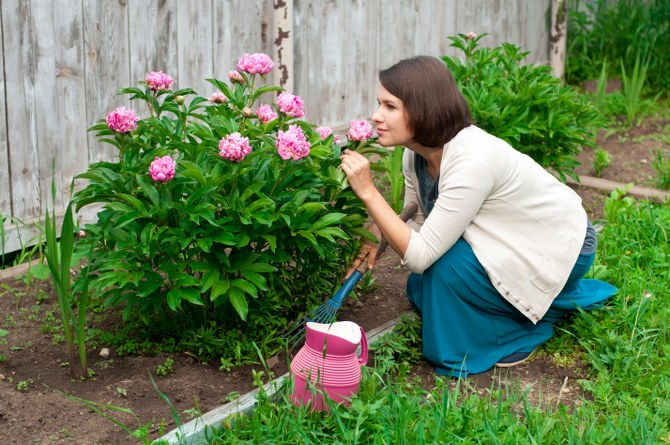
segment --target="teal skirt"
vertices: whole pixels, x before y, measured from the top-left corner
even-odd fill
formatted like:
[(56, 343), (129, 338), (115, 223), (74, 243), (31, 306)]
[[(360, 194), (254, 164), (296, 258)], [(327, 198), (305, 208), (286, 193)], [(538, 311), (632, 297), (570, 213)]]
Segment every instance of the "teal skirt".
[(582, 278), (589, 269), (595, 257), (595, 253), (580, 255), (564, 288), (555, 299), (547, 313), (538, 323), (534, 324), (499, 294), (468, 243), (461, 237), (456, 244), (422, 274), (411, 273), (407, 283), (407, 295), (409, 300), (421, 313), (422, 321), (423, 353), (428, 360), (435, 364), (437, 373), (457, 377), (484, 372), (492, 367), (501, 359), (517, 352), (530, 352), (553, 336), (555, 324), (569, 312), (580, 308), (587, 310), (602, 306), (604, 302), (618, 291), (616, 287), (599, 280)]

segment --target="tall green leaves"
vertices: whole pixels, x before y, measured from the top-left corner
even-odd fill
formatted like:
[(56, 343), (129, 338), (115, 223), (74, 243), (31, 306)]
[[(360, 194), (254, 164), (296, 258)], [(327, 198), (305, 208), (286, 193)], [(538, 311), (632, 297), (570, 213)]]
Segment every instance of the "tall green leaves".
[(634, 119), (639, 113), (643, 105), (642, 98), (642, 94), (646, 79), (648, 69), (650, 61), (648, 56), (644, 56), (640, 60), (640, 55), (638, 52), (632, 71), (627, 75), (623, 60), (621, 62), (621, 71), (623, 90), (623, 94), (625, 99), (626, 119), (626, 124), (631, 125)]
[(548, 67), (522, 64), (527, 53), (509, 42), (493, 48), (478, 48), (478, 43), (485, 35), (471, 39), (461, 35), (451, 38), (452, 46), (464, 51), (465, 59), (444, 56), (443, 60), (454, 75), (470, 107), (478, 126), (505, 140), (518, 150), (530, 156), (543, 166), (553, 169), (563, 178), (567, 176), (576, 177), (574, 170), (578, 163), (575, 156), (585, 146), (594, 146), (594, 132), (604, 124), (604, 120), (589, 103), (570, 87), (562, 86), (559, 80), (552, 76)]
[[(61, 230), (60, 242), (58, 241), (57, 218), (54, 211), (46, 213), (44, 226), (46, 239), (45, 254), (53, 283), (56, 291), (68, 352), (71, 376), (76, 378), (75, 365), (76, 361), (75, 354), (75, 342), (77, 343), (79, 354), (79, 360), (82, 375), (86, 375), (87, 367), (87, 359), (85, 345), (85, 334), (84, 330), (86, 318), (88, 299), (87, 288), (80, 295), (78, 302), (75, 301), (75, 294), (72, 287), (70, 277), (70, 269), (74, 246), (74, 223), (71, 204), (68, 204), (63, 219)], [(72, 305), (77, 303), (78, 315), (73, 314)], [(55, 199), (55, 189), (52, 194)]]

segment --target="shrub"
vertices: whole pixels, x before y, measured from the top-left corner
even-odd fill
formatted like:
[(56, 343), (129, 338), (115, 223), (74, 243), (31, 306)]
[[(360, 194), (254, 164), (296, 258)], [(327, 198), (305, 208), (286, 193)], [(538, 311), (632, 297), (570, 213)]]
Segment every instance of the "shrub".
[(207, 79), (218, 90), (208, 100), (189, 89), (171, 90), (172, 79), (162, 73), (149, 73), (143, 87), (124, 88), (120, 94), (129, 94), (132, 103), (145, 102), (150, 116), (140, 118), (136, 111), (119, 108), (91, 128), (101, 140), (117, 148), (118, 159), (93, 164), (77, 178), (89, 180), (89, 184), (75, 195), (76, 210), (93, 203), (104, 204), (96, 222), (85, 226), (87, 236), (81, 239), (79, 249), (92, 248), (95, 259), (90, 287), (109, 306), (123, 306), (123, 320), (140, 319), (154, 331), (166, 335), (207, 326), (213, 321), (231, 333), (240, 329), (255, 339), (279, 328), (334, 285), (357, 246), (351, 235), (364, 234), (365, 209), (346, 183), (346, 175), (338, 168), (340, 151), (332, 135), (322, 138), (311, 123), (295, 119), (305, 115), (301, 97), (283, 93), (275, 104), (253, 111), (261, 95), (282, 90), (273, 86), (254, 87), (256, 81), (273, 67), (268, 59), (245, 55), (230, 76), (231, 83)]
[(470, 107), (477, 125), (494, 135), (503, 139), (518, 150), (530, 156), (543, 166), (555, 170), (563, 180), (566, 175), (576, 178), (574, 170), (578, 164), (576, 157), (584, 145), (594, 147), (594, 133), (605, 121), (588, 102), (570, 87), (562, 86), (559, 80), (552, 76), (549, 67), (521, 64), (528, 53), (508, 42), (493, 48), (478, 48), (478, 42), (486, 35), (472, 36), (461, 35), (450, 38), (453, 46), (463, 51), (465, 55), (463, 62), (455, 57), (443, 56), (443, 60), (452, 72)]

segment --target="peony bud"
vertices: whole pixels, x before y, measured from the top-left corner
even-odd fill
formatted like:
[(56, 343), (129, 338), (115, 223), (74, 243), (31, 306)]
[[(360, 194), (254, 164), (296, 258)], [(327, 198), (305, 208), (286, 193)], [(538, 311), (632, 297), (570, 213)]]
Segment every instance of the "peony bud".
[(467, 39), (474, 40), (477, 36), (477, 34), (471, 31), (467, 33), (466, 36)]
[(179, 95), (175, 97), (175, 102), (180, 105), (182, 105), (183, 104), (185, 100), (184, 96)]
[(248, 107), (244, 107), (242, 111), (243, 116), (248, 118), (249, 117), (253, 116), (254, 114), (252, 109)]

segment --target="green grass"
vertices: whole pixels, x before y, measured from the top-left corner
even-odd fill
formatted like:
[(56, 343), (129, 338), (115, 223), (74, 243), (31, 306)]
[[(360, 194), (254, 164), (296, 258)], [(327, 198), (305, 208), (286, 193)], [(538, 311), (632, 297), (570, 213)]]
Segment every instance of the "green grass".
[[(530, 404), (526, 394), (518, 389), (492, 387), (482, 395), (475, 392), (465, 380), (450, 386), (448, 379), (436, 378), (435, 388), (426, 392), (411, 377), (407, 359), (416, 356), (416, 330), (409, 329), (378, 347), (377, 366), (365, 370), (360, 393), (353, 400), (351, 408), (333, 406), (331, 413), (311, 413), (304, 408), (292, 407), (285, 392), (279, 404), (262, 398), (253, 414), (226, 419), (222, 427), (211, 432), (211, 443), (268, 443), (269, 438), (282, 437), (282, 443), (415, 443), (662, 443), (670, 440), (670, 207), (635, 201), (615, 191), (605, 206), (607, 222), (601, 235), (598, 258), (592, 274), (619, 286), (620, 292), (605, 309), (575, 315), (561, 325), (556, 336), (544, 348), (558, 359), (580, 355), (591, 367), (590, 376), (578, 382), (588, 396), (575, 406)], [(404, 350), (404, 355), (394, 355), (393, 350)]]

